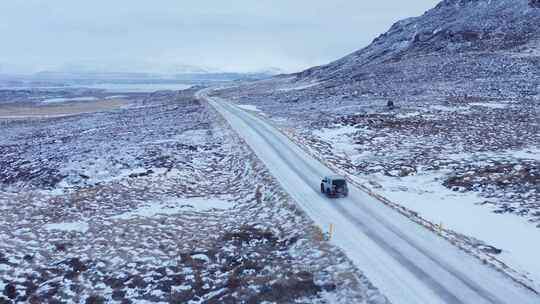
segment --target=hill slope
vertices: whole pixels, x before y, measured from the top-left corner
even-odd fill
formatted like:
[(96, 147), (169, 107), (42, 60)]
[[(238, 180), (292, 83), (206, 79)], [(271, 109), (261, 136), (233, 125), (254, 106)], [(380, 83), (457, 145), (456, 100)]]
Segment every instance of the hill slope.
[(452, 94), (473, 96), (477, 95), (493, 97), (524, 97), (538, 94), (540, 55), (540, 2), (536, 0), (446, 0), (419, 17), (406, 19), (395, 23), (388, 32), (378, 37), (367, 47), (325, 66), (312, 68), (297, 74), (295, 80), (303, 82), (309, 81), (324, 82), (324, 86), (313, 87), (312, 90), (323, 89), (334, 95), (350, 95), (378, 93), (384, 95), (417, 96), (432, 90), (447, 96), (451, 85)]

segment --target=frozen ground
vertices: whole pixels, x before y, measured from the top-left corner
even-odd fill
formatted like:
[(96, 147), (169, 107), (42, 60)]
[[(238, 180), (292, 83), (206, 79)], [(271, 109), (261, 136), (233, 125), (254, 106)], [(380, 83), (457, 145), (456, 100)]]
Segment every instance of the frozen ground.
[[(392, 210), (391, 202), (385, 202), (369, 191), (360, 191), (364, 186), (352, 180), (348, 197), (336, 199), (329, 199), (320, 193), (319, 184), (322, 176), (332, 174), (328, 167), (309, 155), (284, 135), (264, 121), (218, 97), (207, 97), (213, 106), (220, 111), (246, 141), (288, 192), (315, 222), (324, 227), (333, 223), (335, 228), (332, 241), (344, 250), (357, 266), (364, 271), (392, 302), (399, 303), (509, 303), (513, 301), (521, 303), (538, 303), (538, 296), (522, 286), (527, 286), (525, 279), (487, 255), (479, 255), (485, 249), (496, 250), (487, 246), (471, 251), (463, 237), (448, 235), (447, 230), (429, 226), (427, 222), (416, 224), (419, 215), (405, 213), (406, 209)], [(449, 237), (451, 244), (439, 236)], [(510, 277), (503, 276), (500, 272), (509, 273)], [(475, 253), (479, 259), (474, 258)]]
[(373, 192), (391, 199), (395, 208), (407, 207), (405, 213), (416, 216), (418, 221), (429, 226), (442, 224), (452, 235), (453, 241), (458, 241), (479, 257), (488, 257), (501, 267), (509, 266), (532, 286), (540, 286), (540, 264), (534, 254), (540, 232), (540, 166), (538, 156), (540, 141), (540, 116), (537, 99), (504, 99), (437, 97), (395, 104), (394, 108), (388, 108), (385, 100), (366, 96), (353, 99), (332, 99), (324, 100), (297, 99), (292, 95), (284, 99), (278, 88), (290, 86), (286, 81), (277, 79), (222, 90), (217, 94), (240, 104), (256, 106), (262, 115), (317, 157), (336, 170), (353, 178)]
[(130, 107), (104, 112), (41, 120), (16, 120), (3, 122), (0, 142), (0, 302), (60, 303), (65, 302), (100, 303), (139, 303), (158, 302), (181, 303), (257, 303), (265, 301), (279, 303), (386, 303), (385, 299), (341, 251), (326, 241), (324, 235), (293, 202), (243, 142), (214, 110), (194, 99), (191, 91), (179, 92), (163, 92), (134, 100)]

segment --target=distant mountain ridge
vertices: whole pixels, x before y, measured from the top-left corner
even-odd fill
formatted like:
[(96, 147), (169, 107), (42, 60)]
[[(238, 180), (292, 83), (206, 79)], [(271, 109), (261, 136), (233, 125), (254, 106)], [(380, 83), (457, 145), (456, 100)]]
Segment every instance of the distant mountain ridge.
[(444, 0), (435, 7), (419, 17), (410, 18), (397, 22), (385, 33), (376, 38), (369, 46), (327, 65), (311, 68), (294, 75), (297, 82), (321, 82), (325, 85), (312, 87), (306, 91), (324, 91), (328, 94), (347, 95), (370, 93), (385, 95), (415, 96), (430, 91), (445, 94), (449, 94), (448, 85), (453, 86), (453, 93), (496, 97), (507, 96), (512, 97), (538, 95), (540, 68), (540, 0)]
[(191, 79), (253, 79), (265, 78), (283, 73), (282, 69), (271, 67), (248, 72), (228, 71), (214, 68), (185, 64), (172, 64), (164, 62), (144, 62), (107, 64), (99, 61), (83, 61), (67, 63), (57, 67), (53, 67), (32, 73), (28, 72), (24, 73), (20, 72), (16, 65), (5, 64), (0, 61), (0, 75), (2, 78), (13, 79), (23, 78), (33, 80), (55, 81), (64, 80), (93, 80), (97, 81), (104, 80), (156, 80), (169, 81)]
[(83, 85), (106, 83), (140, 84), (155, 83), (184, 83), (195, 84), (237, 81), (251, 81), (265, 79), (269, 78), (275, 75), (277, 70), (272, 69), (249, 73), (227, 72), (196, 70), (187, 70), (173, 74), (168, 74), (137, 72), (119, 72), (97, 71), (79, 71), (75, 70), (65, 71), (44, 71), (29, 75), (0, 74), (0, 88), (7, 87), (44, 86)]

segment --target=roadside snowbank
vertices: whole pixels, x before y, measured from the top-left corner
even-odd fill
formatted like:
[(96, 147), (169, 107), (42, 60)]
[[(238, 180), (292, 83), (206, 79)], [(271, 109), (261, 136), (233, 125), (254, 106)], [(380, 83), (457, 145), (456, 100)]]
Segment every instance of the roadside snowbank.
[(540, 282), (540, 262), (537, 257), (540, 250), (540, 243), (535, 240), (540, 240), (540, 230), (529, 223), (522, 217), (502, 215), (494, 213), (482, 205), (485, 199), (472, 192), (461, 193), (452, 191), (442, 185), (438, 180), (444, 177), (440, 174), (421, 171), (417, 175), (404, 177), (389, 177), (381, 174), (370, 175), (369, 179), (374, 180), (383, 187), (376, 190), (392, 201), (397, 202), (405, 207), (418, 212), (420, 216), (451, 230), (466, 234), (502, 250), (498, 258), (507, 264), (518, 270), (528, 274), (531, 279)]
[(245, 110), (257, 112), (261, 112), (262, 111), (255, 106), (253, 105), (244, 104), (246, 105), (238, 105), (238, 107), (243, 109)]

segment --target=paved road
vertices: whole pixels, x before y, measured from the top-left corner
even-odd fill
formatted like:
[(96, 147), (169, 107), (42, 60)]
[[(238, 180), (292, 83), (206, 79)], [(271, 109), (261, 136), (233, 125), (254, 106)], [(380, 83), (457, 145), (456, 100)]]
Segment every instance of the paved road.
[(220, 112), (267, 166), (269, 170), (280, 182), (284, 188), (316, 223), (323, 229), (331, 224), (336, 227), (332, 242), (342, 249), (357, 266), (393, 303), (473, 303), (477, 304), (484, 303), (540, 303), (540, 297), (515, 283), (500, 273), (482, 264), (476, 259), (466, 254), (434, 234), (380, 203), (359, 189), (351, 187), (349, 197), (341, 199), (329, 199), (319, 193), (321, 177), (333, 173), (321, 163), (310, 156), (281, 133), (263, 120), (219, 98), (207, 97), (205, 91), (200, 91), (199, 97), (206, 100)]

